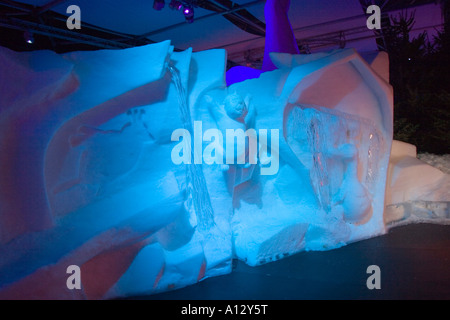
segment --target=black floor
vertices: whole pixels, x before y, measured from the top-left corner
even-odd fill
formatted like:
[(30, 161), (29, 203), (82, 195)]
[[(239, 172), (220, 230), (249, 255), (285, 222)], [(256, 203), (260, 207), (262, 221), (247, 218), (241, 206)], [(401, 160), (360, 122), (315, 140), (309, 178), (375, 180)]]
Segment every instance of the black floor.
[[(418, 224), (394, 228), (386, 235), (351, 244), (339, 249), (323, 252), (303, 252), (281, 260), (257, 267), (250, 267), (238, 261), (232, 273), (224, 276), (209, 278), (197, 284), (181, 289), (156, 295), (141, 297), (134, 297), (134, 299), (165, 300), (287, 300), (310, 299), (450, 299), (450, 226), (426, 224)], [(366, 268), (371, 265), (380, 266), (381, 276), (381, 289), (368, 290), (366, 283), (368, 276)]]

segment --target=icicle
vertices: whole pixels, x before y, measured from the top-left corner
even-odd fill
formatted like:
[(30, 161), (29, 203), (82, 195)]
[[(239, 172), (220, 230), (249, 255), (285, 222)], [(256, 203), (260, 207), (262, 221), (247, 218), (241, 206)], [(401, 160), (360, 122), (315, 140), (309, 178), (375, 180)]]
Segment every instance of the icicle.
[[(188, 206), (190, 206), (189, 210), (193, 209), (197, 218), (197, 228), (204, 234), (214, 226), (214, 214), (201, 164), (190, 163), (186, 165), (187, 167), (186, 183), (187, 193), (187, 199), (190, 199)], [(176, 88), (178, 95), (178, 100), (181, 116), (181, 118), (184, 128), (190, 132), (191, 136), (193, 136), (193, 128), (185, 88), (183, 87), (179, 71), (174, 66), (169, 66), (168, 68), (172, 75), (172, 80)], [(191, 159), (195, 159), (194, 154), (194, 148), (191, 148)]]

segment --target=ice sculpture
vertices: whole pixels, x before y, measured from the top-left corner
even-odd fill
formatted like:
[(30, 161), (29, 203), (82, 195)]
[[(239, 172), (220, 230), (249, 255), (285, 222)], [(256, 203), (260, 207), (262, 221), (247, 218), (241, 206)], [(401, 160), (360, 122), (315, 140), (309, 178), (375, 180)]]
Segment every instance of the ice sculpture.
[[(183, 287), (210, 277), (231, 272), (232, 259), (238, 258), (253, 266), (279, 259), (303, 250), (326, 250), (384, 233), (386, 229), (383, 216), (386, 179), (392, 136), (392, 91), (388, 83), (354, 50), (348, 49), (306, 56), (274, 53), (271, 59), (278, 69), (228, 87), (225, 83), (226, 51), (220, 50), (174, 52), (170, 42), (166, 42), (130, 49), (72, 53), (60, 55), (49, 52), (16, 53), (0, 47), (0, 62), (3, 66), (0, 138), (2, 142), (0, 191), (0, 298), (105, 298), (149, 294)], [(202, 130), (253, 129), (262, 143), (256, 155), (244, 146), (247, 163), (224, 165), (208, 162), (176, 165), (170, 158), (177, 141), (172, 140), (173, 130), (182, 129), (192, 132), (194, 122), (201, 122)], [(82, 290), (72, 290), (66, 287), (67, 269), (72, 264), (81, 268)], [(191, 157), (201, 157), (209, 142), (194, 140)], [(270, 165), (270, 158), (280, 161), (272, 174), (262, 174)]]
[(445, 224), (450, 224), (450, 175), (445, 173), (434, 167), (418, 159), (416, 147), (410, 144), (403, 142), (394, 140), (392, 146), (391, 155), (388, 172), (388, 182), (386, 188), (386, 198), (385, 223), (390, 227), (412, 223), (423, 222)]

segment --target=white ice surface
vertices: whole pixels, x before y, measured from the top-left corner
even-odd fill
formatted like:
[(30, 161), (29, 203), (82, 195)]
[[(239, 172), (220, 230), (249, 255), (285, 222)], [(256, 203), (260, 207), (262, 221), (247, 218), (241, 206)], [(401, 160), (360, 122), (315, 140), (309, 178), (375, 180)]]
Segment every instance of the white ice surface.
[[(444, 223), (448, 220), (449, 176), (417, 159), (414, 147), (394, 142), (390, 159), (392, 136), (392, 90), (387, 81), (386, 56), (375, 57), (369, 65), (353, 50), (340, 50), (308, 56), (277, 55), (276, 62), (280, 69), (227, 88), (225, 84), (226, 52), (221, 50), (174, 52), (169, 41), (161, 43), (127, 50), (106, 50), (59, 55), (49, 52), (16, 53), (0, 47), (0, 63), (7, 76), (0, 78), (1, 98), (0, 137), (1, 145), (0, 220), (0, 298), (109, 298), (156, 293), (189, 285), (210, 277), (231, 272), (232, 259), (239, 258), (252, 266), (276, 260), (303, 250), (327, 250), (385, 233), (388, 225), (431, 219)], [(203, 130), (214, 129), (225, 130), (227, 125), (264, 130), (279, 130), (279, 148), (270, 149), (266, 159), (250, 166), (203, 164), (190, 173), (193, 178), (203, 175), (197, 188), (191, 188), (186, 165), (174, 165), (170, 153), (177, 142), (170, 140), (173, 130), (186, 127), (180, 112), (183, 98), (193, 121), (202, 121)], [(217, 108), (223, 108), (225, 97), (231, 94), (242, 95), (251, 115), (241, 123), (223, 113), (219, 120)], [(72, 264), (81, 266), (83, 290), (76, 294), (65, 287), (66, 267)], [(214, 216), (206, 222), (201, 209), (192, 205), (193, 199), (209, 202)], [(270, 165), (269, 156), (280, 159), (274, 175), (260, 174)], [(177, 68), (180, 82), (175, 82), (169, 66)], [(436, 163), (436, 157), (423, 155), (423, 159)], [(199, 148), (204, 149), (209, 143), (203, 140)], [(426, 179), (419, 177), (426, 171)]]

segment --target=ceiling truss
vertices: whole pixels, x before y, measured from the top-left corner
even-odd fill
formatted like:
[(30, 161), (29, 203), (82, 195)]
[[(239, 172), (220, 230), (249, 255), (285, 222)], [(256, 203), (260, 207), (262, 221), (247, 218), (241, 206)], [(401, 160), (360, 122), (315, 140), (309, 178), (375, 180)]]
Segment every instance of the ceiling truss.
[[(68, 0), (50, 0), (44, 5), (36, 7), (12, 0), (0, 0), (0, 45), (6, 46), (18, 51), (42, 49), (50, 49), (57, 52), (65, 52), (77, 50), (110, 49), (121, 49), (153, 43), (151, 37), (166, 31), (183, 27), (186, 23), (180, 23), (138, 35), (133, 35), (121, 33), (84, 23), (82, 30), (69, 30), (66, 26), (67, 17), (51, 10), (57, 6), (69, 2)], [(260, 4), (266, 0), (255, 0), (243, 5), (238, 5), (230, 0), (205, 0), (197, 2), (198, 6), (211, 11), (211, 13), (197, 18), (199, 20), (222, 16), (243, 30), (256, 36), (248, 41), (264, 38), (265, 34), (265, 24), (250, 14), (247, 9)], [(301, 52), (306, 53), (313, 50), (331, 46), (345, 47), (348, 43), (370, 37), (375, 38), (380, 49), (383, 49), (383, 29), (368, 36), (365, 28), (352, 28), (319, 34), (298, 40), (298, 44)], [(331, 24), (360, 18), (365, 15), (365, 8), (371, 4), (380, 5), (383, 9), (384, 15), (383, 24), (389, 24), (388, 13), (395, 10), (433, 2), (437, 0), (402, 0), (398, 1), (382, 0), (360, 0), (362, 10), (361, 15), (330, 21), (317, 25), (304, 27), (300, 29), (311, 29), (320, 27), (320, 25)], [(262, 61), (264, 48), (258, 48), (229, 55), (229, 67), (238, 64), (259, 67)], [(26, 44), (21, 36), (26, 31), (31, 32), (39, 37), (36, 46), (32, 48)], [(233, 43), (222, 47), (227, 48), (238, 43)]]

